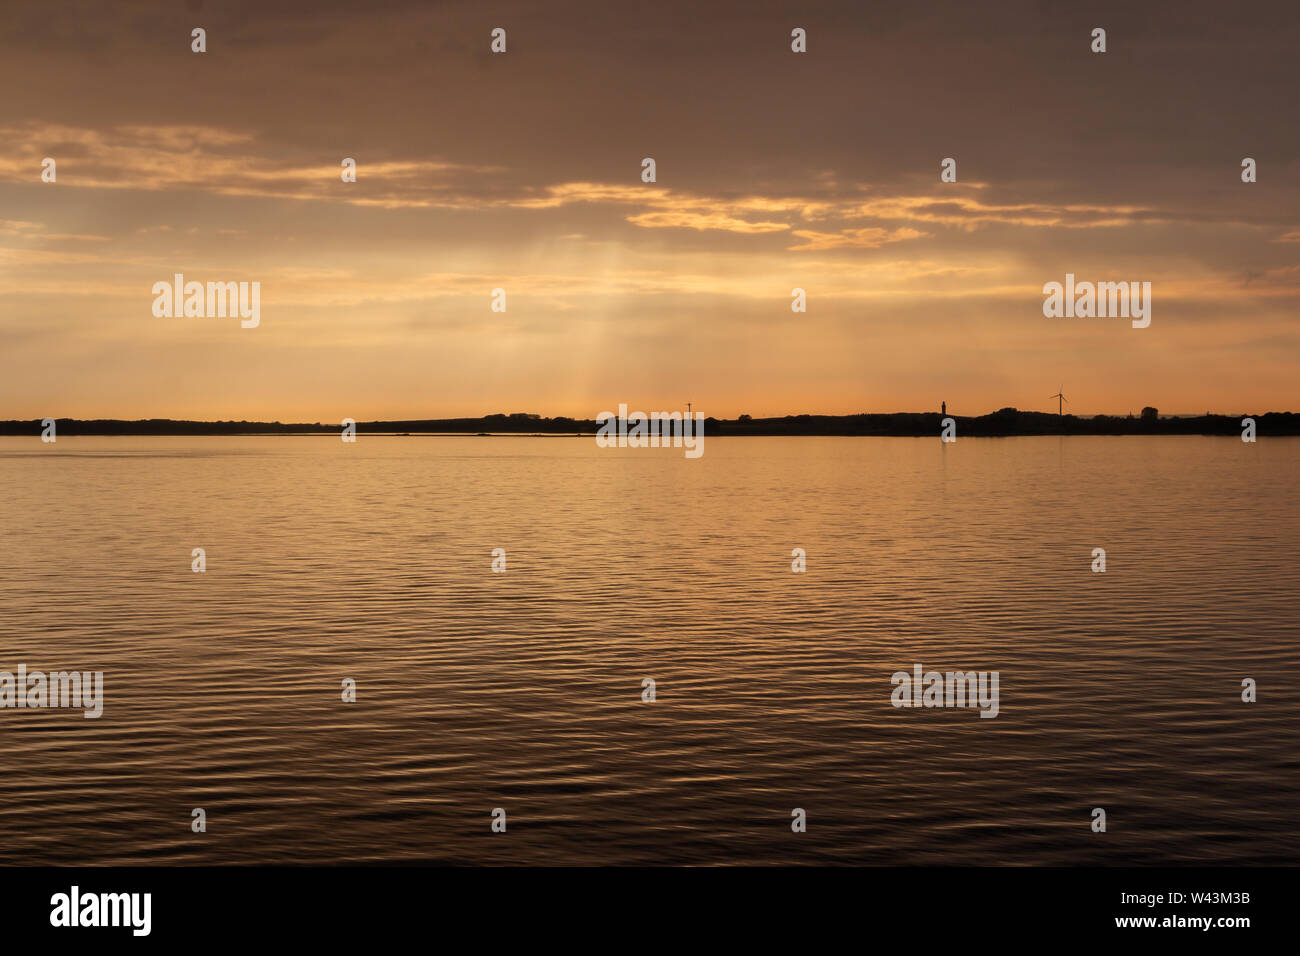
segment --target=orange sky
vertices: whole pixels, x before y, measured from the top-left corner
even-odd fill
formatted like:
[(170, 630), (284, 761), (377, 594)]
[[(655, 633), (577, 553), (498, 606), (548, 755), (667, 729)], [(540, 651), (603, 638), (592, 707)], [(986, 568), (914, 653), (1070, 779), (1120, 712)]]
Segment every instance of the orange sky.
[[(523, 411), (588, 418), (621, 402), (643, 409), (694, 407), (716, 416), (948, 409), (975, 415), (1007, 405), (1046, 410), (1060, 385), (1078, 413), (1299, 410), (1300, 139), (1294, 119), (1300, 20), (1285, 4), (1252, 5), (1248, 15), (1208, 4), (1096, 5), (1082, 11), (1018, 1), (983, 10), (961, 3), (671, 3), (645, 8), (592, 3), (311, 4), (190, 4), (42, 4), (16, 12), (0, 43), (0, 311), (0, 418), (82, 417), (319, 420), (437, 417)], [(1042, 286), (1071, 272), (1081, 280), (1152, 282), (1152, 326), (1135, 331), (1125, 319), (1044, 319)], [(193, 280), (261, 282), (261, 325), (216, 318), (154, 318), (151, 287), (178, 272)], [(1092, 27), (1107, 27), (1109, 52), (1089, 52)], [(207, 29), (208, 53), (190, 53), (191, 27)], [(508, 30), (508, 53), (488, 52), (494, 26)], [(808, 53), (790, 53), (792, 27), (808, 30)], [(1241, 183), (1242, 157), (1258, 160), (1259, 182)], [(791, 288), (807, 290), (808, 313), (790, 312)], [(939, 182), (942, 158), (957, 159), (957, 183)], [(357, 158), (358, 182), (340, 182), (342, 158)], [(640, 182), (644, 156), (657, 159), (657, 183)], [(57, 183), (40, 182), (43, 157), (57, 160)], [(507, 291), (507, 312), (489, 310), (495, 287)]]

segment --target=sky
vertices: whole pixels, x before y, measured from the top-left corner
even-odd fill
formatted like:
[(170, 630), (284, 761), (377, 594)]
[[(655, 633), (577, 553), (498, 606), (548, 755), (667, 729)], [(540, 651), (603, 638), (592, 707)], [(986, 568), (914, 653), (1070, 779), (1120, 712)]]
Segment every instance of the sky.
[[(1053, 411), (1061, 388), (1075, 413), (1300, 411), (1300, 127), (1296, 122), (1300, 14), (1292, 4), (998, 2), (487, 2), (14, 2), (5, 5), (0, 41), (0, 419), (146, 417), (311, 421), (429, 418), (522, 412), (590, 418), (607, 409), (695, 409), (717, 417), (937, 410), (979, 415), (1005, 406)], [(1135, 330), (1125, 318), (1045, 318), (1043, 286), (1070, 273), (1080, 280), (1151, 282), (1151, 326)], [(187, 281), (260, 282), (260, 325), (219, 317), (154, 317), (152, 286), (181, 272)], [(1242, 158), (1256, 159), (1258, 182), (1241, 182)], [(957, 182), (940, 182), (941, 160), (955, 159)], [(791, 312), (792, 288), (806, 290), (807, 312)], [(506, 53), (490, 52), (493, 28), (506, 30)], [(343, 158), (356, 159), (356, 183), (340, 181)], [(192, 28), (206, 30), (206, 53), (191, 52)], [(793, 28), (806, 30), (807, 53), (791, 52)], [(1091, 52), (1093, 28), (1106, 29), (1107, 52)], [(43, 158), (56, 160), (56, 182), (41, 182)], [(656, 160), (656, 182), (641, 181), (644, 157)], [(506, 311), (491, 311), (495, 288), (506, 290)]]

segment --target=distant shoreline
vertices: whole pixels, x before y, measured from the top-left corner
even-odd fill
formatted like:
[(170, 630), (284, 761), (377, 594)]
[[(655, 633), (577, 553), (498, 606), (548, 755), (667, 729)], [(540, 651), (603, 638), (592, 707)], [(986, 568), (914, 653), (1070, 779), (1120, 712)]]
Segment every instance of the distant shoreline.
[[(1254, 418), (1258, 435), (1300, 435), (1300, 413), (1274, 412), (1254, 414), (1153, 417), (1100, 415), (1089, 417), (1007, 409), (979, 416), (944, 415), (937, 412), (842, 415), (793, 415), (771, 418), (704, 419), (704, 434), (711, 436), (771, 436), (794, 435), (936, 437), (945, 417), (955, 420), (957, 436), (998, 437), (1021, 435), (1242, 435), (1242, 418)], [(421, 437), (460, 436), (593, 436), (600, 426), (596, 421), (522, 414), (473, 418), (356, 422), (357, 434)], [(210, 422), (164, 419), (129, 420), (107, 419), (89, 420), (56, 418), (57, 436), (232, 435), (318, 436), (340, 434), (342, 424), (229, 421)], [(43, 430), (42, 420), (0, 420), (0, 435), (39, 437)]]

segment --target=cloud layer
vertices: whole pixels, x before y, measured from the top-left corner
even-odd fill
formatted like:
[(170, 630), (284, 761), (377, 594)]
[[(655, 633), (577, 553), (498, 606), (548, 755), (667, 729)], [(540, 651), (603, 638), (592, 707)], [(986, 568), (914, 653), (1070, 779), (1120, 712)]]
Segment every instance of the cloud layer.
[[(355, 419), (525, 410), (586, 417), (618, 400), (654, 408), (689, 397), (716, 415), (950, 408), (1040, 407), (1061, 382), (1083, 412), (1235, 410), (1298, 407), (1296, 306), (1300, 303), (1300, 137), (1289, 117), (1298, 80), (1282, 66), (1300, 31), (1281, 3), (1233, 19), (1211, 4), (1114, 5), (1073, 12), (1054, 5), (872, 4), (658, 4), (655, 14), (597, 4), (436, 4), (314, 5), (310, 17), (291, 4), (80, 4), (21, 10), (1, 40), (0, 80), (33, 93), (10, 99), (0, 117), (0, 414)], [(153, 319), (150, 286), (179, 272), (198, 280), (261, 281), (263, 323), (255, 331), (209, 319)], [(1041, 286), (1071, 272), (1088, 279), (1152, 281), (1153, 324), (1043, 319)], [(1089, 31), (1106, 25), (1111, 52), (1090, 54)], [(489, 53), (492, 27), (508, 29), (509, 53)], [(789, 52), (791, 27), (808, 30), (808, 54)], [(190, 28), (208, 30), (208, 53), (189, 52)], [(1239, 181), (1244, 156), (1258, 160), (1259, 182)], [(942, 158), (957, 159), (958, 182), (940, 182)], [(339, 181), (342, 158), (357, 160), (357, 183)], [(794, 287), (807, 290), (808, 313), (789, 311)], [(57, 160), (58, 183), (40, 182), (43, 158)], [(492, 289), (507, 289), (507, 313), (489, 310)], [(657, 183), (640, 181), (643, 157), (656, 158)]]

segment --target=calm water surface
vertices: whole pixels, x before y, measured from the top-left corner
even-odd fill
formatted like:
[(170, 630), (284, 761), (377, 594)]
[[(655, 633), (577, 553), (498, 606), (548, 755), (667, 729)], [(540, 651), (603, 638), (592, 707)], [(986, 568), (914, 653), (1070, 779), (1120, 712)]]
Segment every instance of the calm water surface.
[[(1299, 514), (1296, 503), (1300, 439), (1126, 438), (909, 439), (905, 438), (711, 438), (695, 462), (672, 450), (600, 450), (590, 438), (362, 437), (352, 446), (333, 438), (0, 438), (0, 670), (103, 670), (106, 702), (99, 721), (72, 710), (0, 710), (0, 863), (321, 863), (358, 861), (555, 864), (800, 863), (934, 864), (1300, 863)], [(1001, 713), (890, 707), (891, 673), (928, 668), (1000, 671)], [(1108, 833), (1090, 832), (1091, 808), (1107, 808)], [(1242, 678), (1258, 680), (1259, 702), (1240, 702)], [(793, 807), (807, 810), (808, 833), (790, 832)], [(508, 811), (507, 833), (490, 832), (492, 808)], [(807, 574), (791, 573), (792, 548), (807, 550)], [(208, 833), (191, 833), (192, 808), (206, 809)], [(491, 573), (492, 549), (507, 550), (507, 573)], [(1106, 574), (1090, 571), (1095, 546), (1108, 553)], [(641, 702), (642, 678), (657, 681), (657, 702)], [(356, 679), (358, 701), (342, 703), (340, 682)], [(193, 548), (206, 549), (207, 573), (191, 572)]]

